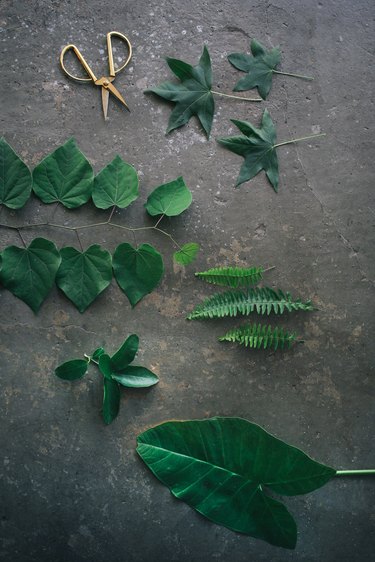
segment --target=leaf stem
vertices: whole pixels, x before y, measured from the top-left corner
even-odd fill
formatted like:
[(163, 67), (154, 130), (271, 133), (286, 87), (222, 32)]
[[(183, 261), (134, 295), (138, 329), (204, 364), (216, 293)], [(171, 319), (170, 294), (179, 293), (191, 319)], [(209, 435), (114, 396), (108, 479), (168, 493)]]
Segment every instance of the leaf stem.
[(279, 71), (273, 70), (273, 72), (277, 74), (289, 76), (303, 79), (311, 81), (315, 79), (312, 77), (307, 76), (293, 73)]
[(375, 475), (375, 469), (361, 469), (357, 470), (340, 470), (336, 471), (336, 476), (344, 476), (359, 475), (357, 476), (364, 475)]
[(276, 266), (271, 266), (265, 269), (263, 269), (263, 273), (270, 271), (276, 268)]
[(159, 224), (165, 216), (165, 214), (162, 214), (154, 226), (155, 228), (158, 227)]
[(263, 101), (262, 98), (247, 98), (247, 97), (231, 95), (216, 91), (212, 90), (211, 89), (211, 93), (214, 94), (221, 96), (230, 98), (244, 101), (259, 102)]
[(290, 140), (275, 144), (273, 147), (274, 148), (285, 145), (295, 143), (306, 140), (314, 138), (326, 136), (326, 133), (320, 133), (318, 134), (312, 135), (295, 139)]

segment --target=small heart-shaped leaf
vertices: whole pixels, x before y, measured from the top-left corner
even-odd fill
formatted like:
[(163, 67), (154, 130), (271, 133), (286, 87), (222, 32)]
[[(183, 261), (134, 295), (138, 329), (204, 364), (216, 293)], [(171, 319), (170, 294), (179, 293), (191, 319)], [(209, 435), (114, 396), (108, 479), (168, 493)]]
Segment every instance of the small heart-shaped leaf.
[(155, 188), (148, 198), (145, 207), (148, 213), (152, 216), (160, 215), (162, 214), (168, 216), (176, 216), (180, 214), (189, 207), (192, 201), (192, 193), (187, 187), (182, 177), (178, 177), (177, 179), (159, 186)]
[(60, 254), (54, 243), (42, 238), (35, 238), (27, 248), (19, 248), (15, 246), (8, 246), (2, 253), (2, 263), (0, 277), (2, 284), (16, 296), (22, 300), (36, 313), (52, 288), (61, 260)]
[(120, 156), (116, 156), (112, 162), (111, 162), (95, 177), (92, 198), (94, 203), (97, 208), (104, 209), (114, 206), (121, 208), (127, 208), (138, 196), (138, 176), (135, 168), (124, 161)]
[(98, 295), (108, 287), (112, 278), (112, 269), (111, 256), (109, 252), (103, 249), (98, 245), (92, 245), (86, 251), (81, 252), (72, 247), (66, 247), (61, 249), (61, 253), (62, 261), (56, 277), (56, 282), (58, 286), (64, 293), (75, 305), (81, 313), (93, 302)]
[(4, 138), (0, 138), (0, 205), (3, 204), (11, 209), (19, 209), (24, 205), (30, 196), (32, 184), (32, 178), (30, 170), (22, 160), (5, 140)]
[(174, 253), (173, 258), (175, 262), (184, 265), (188, 265), (194, 261), (199, 251), (199, 244), (195, 243), (187, 243), (182, 246), (180, 250)]
[(33, 171), (33, 190), (37, 196), (45, 203), (61, 202), (66, 208), (73, 208), (81, 206), (88, 201), (92, 193), (94, 174), (90, 164), (83, 154), (78, 148), (74, 139), (70, 139), (45, 158)]
[(134, 248), (128, 243), (123, 243), (118, 246), (115, 251), (113, 257), (113, 267), (116, 280), (120, 287), (127, 296), (133, 308), (146, 294), (149, 294), (159, 283), (162, 277), (164, 270), (162, 255), (149, 244), (142, 244), (138, 249)]

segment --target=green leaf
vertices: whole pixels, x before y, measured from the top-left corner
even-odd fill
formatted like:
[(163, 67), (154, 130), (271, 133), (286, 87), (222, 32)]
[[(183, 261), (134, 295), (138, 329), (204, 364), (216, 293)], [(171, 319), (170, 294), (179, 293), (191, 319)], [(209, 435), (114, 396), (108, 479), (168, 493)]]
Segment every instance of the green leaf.
[(312, 311), (314, 308), (310, 300), (303, 302), (299, 299), (293, 300), (289, 292), (284, 293), (281, 289), (275, 290), (268, 287), (256, 288), (249, 288), (246, 292), (238, 291), (229, 291), (215, 294), (196, 306), (187, 318), (190, 320), (194, 319), (211, 318), (219, 318), (227, 316), (248, 315), (254, 312), (264, 315), (272, 313), (281, 314), (286, 311), (290, 312), (299, 310), (306, 311)]
[(187, 243), (182, 246), (180, 250), (174, 253), (173, 258), (176, 263), (183, 265), (187, 265), (191, 263), (195, 260), (200, 248), (199, 244), (195, 243)]
[(101, 355), (105, 354), (105, 352), (104, 348), (100, 347), (93, 352), (90, 358), (91, 360), (95, 361), (99, 361)]
[(117, 416), (119, 412), (120, 404), (120, 391), (118, 383), (112, 379), (104, 378), (103, 385), (103, 408), (102, 413), (104, 422), (108, 425), (108, 424), (112, 423)]
[(206, 46), (204, 46), (198, 65), (193, 66), (181, 60), (169, 58), (166, 59), (168, 65), (177, 78), (180, 80), (180, 83), (164, 82), (158, 87), (154, 87), (145, 92), (151, 92), (162, 98), (175, 103), (175, 107), (172, 112), (168, 124), (167, 133), (187, 123), (193, 115), (197, 116), (207, 136), (210, 136), (214, 113), (215, 105), (213, 96), (211, 92), (212, 80), (211, 62), (208, 50)]
[(189, 207), (192, 201), (192, 193), (187, 187), (182, 177), (178, 177), (177, 179), (157, 187), (153, 191), (148, 197), (145, 207), (148, 213), (152, 216), (160, 215), (175, 216), (180, 214)]
[(11, 209), (19, 209), (24, 205), (30, 196), (32, 185), (32, 178), (30, 170), (22, 160), (5, 140), (4, 138), (0, 138), (0, 203)]
[(73, 208), (81, 206), (88, 201), (91, 196), (94, 176), (92, 168), (89, 162), (78, 148), (74, 139), (70, 139), (45, 158), (33, 171), (33, 189), (36, 195), (45, 203), (61, 202), (66, 208)]
[(106, 424), (110, 424), (117, 416), (120, 408), (120, 389), (118, 383), (112, 378), (111, 361), (110, 357), (106, 354), (101, 354), (99, 358), (99, 368), (104, 377), (103, 382), (103, 407), (102, 411), (103, 419)]
[(300, 450), (281, 441), (268, 433), (260, 427), (241, 418), (214, 418), (206, 420), (164, 423), (139, 435), (137, 451), (146, 464), (158, 479), (168, 487), (174, 496), (184, 501), (215, 523), (286, 548), (294, 548), (296, 543), (296, 524), (284, 505), (268, 496), (268, 491), (289, 495), (304, 494), (322, 486), (334, 476), (336, 471), (313, 460)]
[(270, 92), (272, 84), (272, 79), (275, 67), (280, 63), (281, 57), (281, 51), (277, 48), (272, 48), (267, 52), (264, 46), (253, 38), (251, 45), (252, 56), (240, 53), (233, 53), (228, 56), (229, 61), (235, 68), (248, 73), (238, 81), (233, 91), (242, 91), (251, 89), (257, 87), (261, 97), (265, 100)]
[(86, 251), (81, 252), (72, 247), (66, 247), (61, 249), (61, 253), (62, 261), (56, 277), (56, 282), (58, 286), (70, 300), (74, 303), (78, 310), (82, 313), (110, 283), (112, 278), (112, 270), (111, 255), (107, 250), (103, 250), (99, 245), (92, 245)]
[(247, 121), (231, 120), (240, 130), (244, 134), (238, 136), (219, 138), (218, 142), (234, 153), (244, 157), (245, 160), (241, 168), (236, 185), (237, 187), (257, 175), (261, 170), (265, 170), (267, 177), (276, 193), (278, 190), (278, 183), (279, 179), (278, 168), (278, 161), (276, 153), (276, 130), (267, 109), (265, 109), (262, 118), (262, 124), (259, 130)]
[(297, 341), (302, 342), (302, 340), (297, 340), (297, 335), (293, 332), (289, 332), (280, 327), (273, 328), (269, 326), (258, 324), (250, 324), (233, 329), (229, 331), (223, 336), (219, 338), (219, 341), (226, 341), (235, 342), (248, 347), (256, 349), (265, 348), (273, 348), (274, 350), (287, 348), (288, 349)]
[(112, 378), (122, 385), (126, 387), (135, 388), (141, 388), (153, 386), (159, 382), (159, 378), (151, 371), (145, 367), (137, 366), (128, 366), (120, 373), (112, 373)]
[(138, 196), (138, 176), (134, 167), (122, 160), (121, 156), (117, 156), (95, 177), (92, 198), (96, 207), (102, 209), (107, 209), (113, 206), (124, 208), (128, 207)]
[(36, 313), (52, 288), (61, 260), (60, 255), (54, 243), (42, 238), (35, 238), (26, 249), (14, 246), (10, 246), (4, 249), (2, 253), (2, 266), (0, 274), (0, 279), (5, 288), (11, 291), (14, 295), (22, 300)]
[(162, 255), (149, 244), (142, 244), (138, 249), (134, 248), (128, 243), (123, 243), (118, 246), (115, 251), (113, 257), (113, 266), (115, 277), (117, 282), (128, 298), (133, 308), (146, 294), (151, 293), (159, 283), (163, 275), (164, 269)]
[(111, 358), (111, 367), (113, 371), (119, 371), (127, 367), (134, 359), (137, 353), (139, 345), (139, 337), (135, 334), (131, 334), (125, 341), (117, 351)]
[(253, 267), (249, 268), (235, 267), (220, 267), (216, 268), (212, 268), (203, 272), (196, 272), (195, 275), (208, 283), (217, 285), (233, 287), (231, 288), (247, 287), (251, 285), (256, 284), (262, 279), (264, 270), (263, 267)]
[(65, 362), (58, 366), (55, 370), (55, 375), (64, 380), (72, 381), (77, 380), (83, 377), (87, 372), (88, 364), (88, 360), (79, 359), (76, 359)]

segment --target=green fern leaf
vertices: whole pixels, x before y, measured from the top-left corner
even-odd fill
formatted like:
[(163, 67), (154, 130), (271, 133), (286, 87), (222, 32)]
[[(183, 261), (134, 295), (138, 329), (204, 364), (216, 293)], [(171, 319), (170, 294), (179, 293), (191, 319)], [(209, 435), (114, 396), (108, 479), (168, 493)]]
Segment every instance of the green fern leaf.
[(268, 315), (272, 312), (276, 314), (281, 314), (285, 311), (294, 311), (301, 310), (308, 311), (315, 310), (310, 301), (303, 302), (299, 299), (293, 300), (289, 292), (284, 293), (281, 289), (276, 291), (267, 287), (262, 288), (251, 288), (244, 292), (240, 291), (229, 291), (215, 294), (198, 305), (194, 309), (187, 318), (189, 319), (212, 318), (219, 318), (227, 316), (248, 315), (253, 312), (264, 315)]
[(223, 336), (219, 338), (219, 341), (226, 341), (235, 342), (248, 347), (256, 349), (265, 348), (273, 348), (274, 350), (287, 348), (288, 349), (297, 341), (301, 342), (303, 340), (297, 340), (297, 335), (293, 332), (289, 332), (279, 327), (273, 328), (270, 326), (258, 324), (249, 324), (230, 330)]
[(263, 267), (253, 267), (249, 268), (233, 267), (219, 267), (217, 268), (213, 268), (203, 272), (198, 272), (194, 275), (200, 278), (211, 284), (226, 286), (234, 288), (245, 287), (256, 284), (262, 279), (264, 270)]

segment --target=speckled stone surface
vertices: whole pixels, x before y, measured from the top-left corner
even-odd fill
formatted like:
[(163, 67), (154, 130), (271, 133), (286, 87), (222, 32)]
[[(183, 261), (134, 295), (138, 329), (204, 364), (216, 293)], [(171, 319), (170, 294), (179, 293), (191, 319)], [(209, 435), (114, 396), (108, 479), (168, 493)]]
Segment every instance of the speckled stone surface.
[[(97, 172), (118, 153), (139, 171), (141, 197), (130, 208), (116, 213), (115, 220), (131, 226), (152, 225), (142, 205), (153, 187), (182, 175), (193, 193), (193, 205), (180, 217), (163, 220), (163, 227), (181, 243), (195, 241), (202, 246), (196, 265), (184, 269), (173, 265), (171, 240), (157, 233), (138, 232), (135, 241), (152, 243), (165, 256), (166, 274), (160, 286), (133, 309), (114, 282), (82, 316), (55, 287), (37, 315), (10, 293), (0, 288), (1, 450), (0, 479), (0, 559), (9, 562), (199, 562), (370, 561), (374, 551), (374, 479), (336, 479), (314, 493), (285, 500), (299, 527), (296, 551), (286, 551), (215, 525), (175, 498), (153, 477), (135, 453), (136, 436), (150, 426), (171, 419), (202, 418), (215, 415), (238, 415), (253, 421), (322, 462), (342, 469), (374, 467), (374, 225), (375, 207), (372, 178), (374, 154), (374, 6), (372, 1), (275, 0), (271, 3), (250, 0), (132, 1), (0, 1), (1, 133), (31, 168), (72, 135)], [(313, 300), (319, 311), (286, 317), (278, 323), (297, 329), (307, 342), (288, 353), (253, 352), (216, 341), (235, 321), (187, 322), (185, 316), (201, 298), (214, 291), (193, 277), (193, 272), (222, 264), (276, 266), (267, 276), (267, 283)], [(269, 46), (281, 45), (283, 70), (314, 75), (313, 83), (277, 75), (268, 101), (258, 105), (218, 97), (211, 139), (207, 141), (196, 120), (165, 137), (170, 105), (142, 91), (172, 77), (163, 58), (168, 55), (196, 64), (205, 43), (212, 57), (214, 89), (229, 93), (240, 75), (225, 59), (230, 52), (247, 51), (252, 36)], [(100, 421), (101, 383), (96, 371), (74, 385), (54, 378), (53, 369), (58, 363), (104, 345), (110, 353), (133, 331), (140, 335), (139, 362), (160, 374), (160, 385), (147, 391), (123, 391), (119, 418), (108, 428)], [(242, 159), (219, 146), (214, 139), (235, 133), (229, 118), (258, 122), (265, 106), (276, 123), (279, 141), (324, 131), (327, 138), (279, 148), (281, 186), (277, 196), (262, 173), (239, 189), (234, 187)], [(110, 98), (108, 123), (102, 120), (100, 95), (96, 88), (71, 81), (59, 70), (58, 59), (61, 48), (71, 42), (77, 45), (98, 74), (106, 72), (105, 33), (115, 29), (129, 36), (135, 51), (131, 62), (114, 82), (132, 109), (130, 114)], [(68, 212), (47, 206), (34, 199), (18, 212), (0, 209), (0, 223), (12, 225), (51, 219), (70, 225), (99, 221), (108, 215), (90, 205)], [(80, 233), (83, 247), (97, 242), (112, 252), (121, 241), (133, 242), (133, 237), (105, 226)], [(41, 228), (24, 231), (26, 242), (43, 235), (61, 246), (78, 244), (73, 232)], [(1, 247), (21, 243), (16, 232), (0, 227)], [(118, 63), (122, 54), (119, 45), (115, 55)]]

